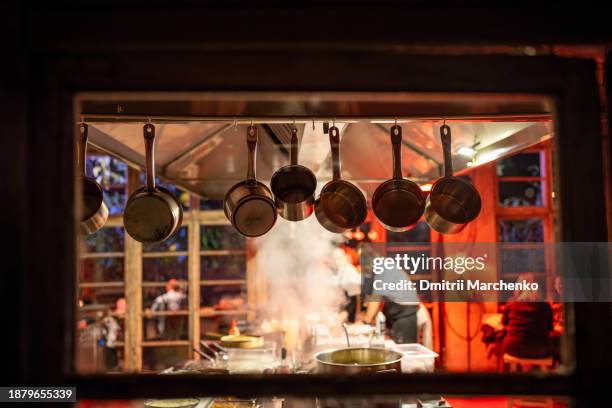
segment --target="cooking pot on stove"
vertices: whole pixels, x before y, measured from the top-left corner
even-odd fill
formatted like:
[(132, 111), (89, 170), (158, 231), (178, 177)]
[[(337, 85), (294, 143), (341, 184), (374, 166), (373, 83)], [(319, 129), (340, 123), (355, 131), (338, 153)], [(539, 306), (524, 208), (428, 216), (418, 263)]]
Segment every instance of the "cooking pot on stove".
[(321, 351), (315, 355), (318, 373), (348, 374), (371, 373), (400, 373), (402, 354), (396, 351), (378, 348), (346, 348)]

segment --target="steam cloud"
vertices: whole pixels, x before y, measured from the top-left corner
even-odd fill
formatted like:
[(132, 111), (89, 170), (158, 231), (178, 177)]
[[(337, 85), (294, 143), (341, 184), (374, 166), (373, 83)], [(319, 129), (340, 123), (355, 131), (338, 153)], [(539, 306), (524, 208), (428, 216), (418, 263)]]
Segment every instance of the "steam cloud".
[(262, 309), (258, 311), (258, 316), (267, 319), (306, 321), (308, 317), (318, 317), (324, 320), (337, 313), (344, 298), (342, 290), (332, 283), (331, 277), (335, 271), (334, 250), (338, 251), (334, 243), (340, 241), (340, 236), (329, 232), (320, 226), (314, 214), (302, 222), (289, 222), (279, 217), (275, 227), (264, 237), (256, 239), (255, 243), (257, 248), (256, 264), (258, 272), (265, 274), (268, 285), (267, 297)]

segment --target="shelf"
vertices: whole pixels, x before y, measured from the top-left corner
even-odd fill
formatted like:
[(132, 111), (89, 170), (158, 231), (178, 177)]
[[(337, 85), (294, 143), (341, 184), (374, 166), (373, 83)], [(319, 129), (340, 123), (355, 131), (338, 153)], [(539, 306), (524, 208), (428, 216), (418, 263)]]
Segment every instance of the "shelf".
[(238, 255), (246, 255), (246, 250), (201, 250), (200, 253), (201, 256), (219, 256)]
[(144, 252), (143, 250), (142, 257), (143, 258), (158, 258), (171, 257), (188, 256), (189, 252), (187, 251), (166, 251), (148, 252)]
[(79, 288), (115, 288), (124, 287), (125, 285), (123, 281), (116, 281), (112, 282), (81, 282), (78, 284)]
[(80, 259), (89, 259), (110, 258), (123, 258), (125, 254), (123, 253), (125, 252), (87, 252), (89, 253), (84, 253), (80, 254)]
[(143, 341), (142, 343), (142, 347), (170, 347), (185, 346), (189, 346), (190, 344), (188, 340), (160, 340), (158, 341)]
[(190, 311), (186, 310), (179, 310), (177, 311), (161, 311), (151, 312), (150, 314), (146, 313), (143, 310), (142, 315), (143, 317), (148, 318), (149, 316), (153, 317), (162, 316), (188, 316)]
[(218, 280), (202, 280), (200, 281), (200, 285), (205, 286), (214, 286), (235, 285), (240, 285), (247, 284), (247, 280), (245, 279), (220, 279)]
[(244, 315), (248, 314), (246, 309), (225, 310), (223, 311), (219, 310), (215, 310), (210, 307), (202, 307), (200, 310), (200, 317), (208, 317), (223, 316)]

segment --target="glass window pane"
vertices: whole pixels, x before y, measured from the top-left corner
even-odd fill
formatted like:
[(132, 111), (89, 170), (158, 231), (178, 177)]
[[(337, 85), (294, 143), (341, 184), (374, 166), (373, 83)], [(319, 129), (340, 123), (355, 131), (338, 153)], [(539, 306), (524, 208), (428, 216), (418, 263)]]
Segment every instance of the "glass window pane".
[(505, 219), (501, 219), (498, 221), (499, 231), (499, 242), (544, 242), (544, 236), (543, 223), (541, 219), (509, 220)]
[(247, 293), (246, 285), (201, 285), (200, 302), (202, 307), (212, 307), (218, 311), (241, 310), (246, 309)]
[(127, 165), (123, 162), (110, 156), (104, 155), (93, 155), (87, 157), (87, 175), (94, 178), (102, 187), (104, 191), (104, 201), (108, 208), (110, 215), (114, 215), (121, 214), (127, 201), (126, 185), (127, 177)]
[(122, 282), (124, 279), (124, 262), (123, 258), (86, 258), (81, 260), (81, 267), (79, 273), (79, 282)]
[(246, 255), (228, 255), (226, 256), (201, 256), (201, 280), (222, 279), (246, 279)]
[(246, 249), (246, 239), (241, 235), (231, 226), (213, 226), (201, 225), (201, 250), (215, 250)]
[(158, 372), (163, 370), (172, 366), (177, 368), (181, 368), (187, 360), (191, 358), (188, 347), (184, 346), (175, 346), (173, 347), (144, 347), (142, 358), (143, 371)]
[(203, 210), (218, 210), (223, 209), (223, 200), (202, 199), (200, 202), (200, 209)]
[(124, 229), (121, 227), (104, 227), (93, 234), (84, 236), (83, 241), (85, 252), (123, 252), (124, 248)]
[(117, 300), (124, 297), (124, 287), (115, 287), (93, 288), (85, 287), (79, 289), (78, 297), (79, 303), (79, 312), (80, 314), (107, 310), (105, 309), (115, 310), (117, 305)]
[(541, 177), (541, 166), (540, 155), (539, 151), (534, 153), (522, 153), (503, 159), (497, 161), (497, 174), (501, 177)]
[(546, 269), (545, 254), (544, 248), (521, 248), (513, 249), (503, 248), (500, 252), (500, 258), (502, 274), (517, 274), (527, 272), (543, 273)]
[(143, 317), (143, 341), (163, 341), (188, 340), (188, 316), (184, 314), (177, 314), (179, 315), (147, 316)]
[(143, 310), (152, 309), (157, 298), (158, 303), (155, 308), (156, 310), (165, 311), (188, 310), (188, 286), (186, 281), (179, 281), (176, 291), (180, 293), (182, 297), (178, 299), (176, 296), (168, 297), (162, 296), (167, 292), (165, 282), (163, 282), (155, 286), (144, 286), (142, 294), (143, 298)]
[(143, 280), (146, 282), (150, 281), (159, 282), (164, 282), (172, 278), (179, 280), (187, 280), (188, 268), (187, 256), (173, 256), (175, 257), (145, 258), (143, 260)]
[(123, 211), (127, 202), (127, 196), (126, 191), (124, 187), (104, 188), (104, 201), (107, 206), (110, 215), (117, 215), (122, 214)]
[(538, 181), (536, 182), (499, 182), (499, 205), (506, 207), (531, 206), (543, 206), (542, 195), (542, 183)]
[(420, 221), (415, 227), (410, 230), (403, 232), (386, 231), (387, 237), (386, 241), (389, 247), (396, 246), (395, 243), (415, 242), (430, 242), (430, 233), (431, 231), (429, 225), (424, 221)]
[(125, 185), (127, 181), (127, 167), (126, 163), (107, 155), (89, 155), (87, 158), (87, 175), (96, 179), (96, 181), (104, 187)]
[(162, 242), (154, 244), (143, 244), (143, 252), (163, 252), (170, 251), (168, 252), (181, 251), (187, 251), (188, 247), (188, 227), (184, 226), (179, 228), (177, 232), (173, 236), (166, 240)]

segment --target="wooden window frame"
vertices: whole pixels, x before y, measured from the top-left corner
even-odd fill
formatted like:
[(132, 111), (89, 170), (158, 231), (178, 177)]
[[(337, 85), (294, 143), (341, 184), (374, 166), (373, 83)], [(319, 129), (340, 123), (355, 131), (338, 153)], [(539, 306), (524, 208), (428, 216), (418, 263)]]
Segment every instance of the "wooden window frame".
[[(319, 375), (259, 376), (79, 376), (73, 370), (76, 246), (74, 145), (75, 125), (78, 115), (73, 106), (73, 98), (78, 91), (139, 91), (152, 90), (189, 91), (282, 90), (408, 92), (464, 92), (524, 94), (529, 93), (549, 95), (555, 102), (555, 155), (558, 161), (555, 176), (560, 205), (558, 241), (607, 241), (602, 158), (592, 153), (601, 151), (602, 134), (595, 66), (591, 61), (547, 57), (475, 56), (418, 56), (369, 50), (358, 53), (316, 51), (301, 53), (277, 51), (255, 52), (182, 52), (179, 57), (164, 52), (156, 53), (154, 71), (150, 59), (136, 52), (113, 53), (93, 49), (88, 53), (40, 53), (29, 82), (33, 103), (28, 112), (28, 157), (26, 173), (38, 177), (26, 193), (33, 204), (42, 196), (55, 197), (54, 205), (46, 207), (31, 205), (24, 210), (29, 220), (46, 220), (40, 223), (28, 223), (23, 238), (37, 256), (28, 258), (23, 267), (23, 282), (34, 282), (23, 295), (21, 349), (28, 360), (21, 377), (26, 381), (47, 384), (63, 383), (78, 386), (80, 398), (133, 398), (190, 395), (322, 395), (435, 393), (440, 394), (494, 394), (585, 395), (604, 388), (612, 356), (610, 351), (610, 304), (576, 303), (572, 318), (576, 327), (575, 372), (566, 375), (540, 376), (502, 374), (451, 374), (409, 375), (341, 377)], [(39, 319), (31, 306), (41, 299), (47, 299), (45, 319)], [(47, 338), (47, 347), (40, 347), (40, 338)], [(57, 243), (49, 246), (50, 235)], [(137, 285), (126, 290), (142, 289)]]

